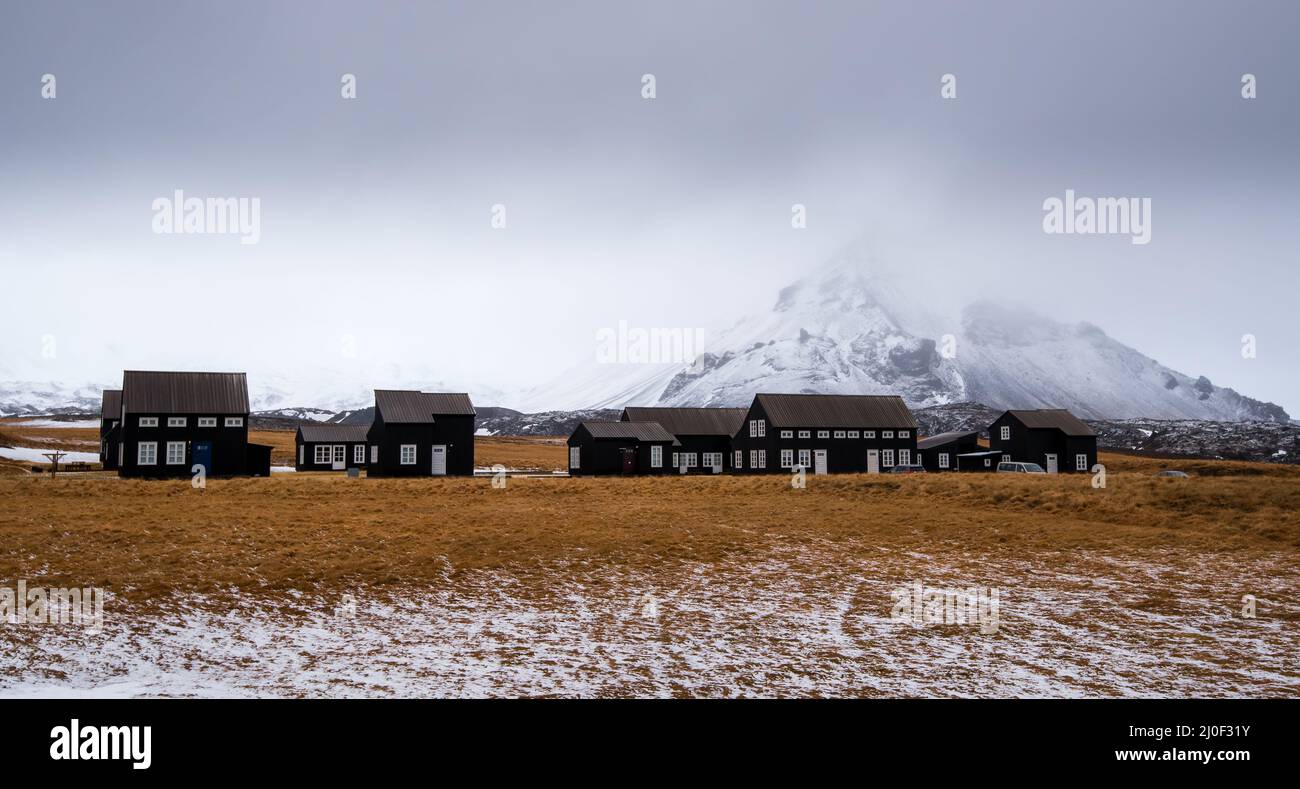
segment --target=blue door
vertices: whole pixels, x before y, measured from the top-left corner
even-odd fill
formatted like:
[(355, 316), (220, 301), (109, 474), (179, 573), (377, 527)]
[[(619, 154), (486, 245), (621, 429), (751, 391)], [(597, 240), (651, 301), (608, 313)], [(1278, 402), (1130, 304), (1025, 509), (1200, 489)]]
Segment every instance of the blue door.
[(212, 443), (209, 441), (197, 441), (192, 444), (192, 465), (199, 465), (203, 466), (205, 476), (210, 476), (212, 471)]

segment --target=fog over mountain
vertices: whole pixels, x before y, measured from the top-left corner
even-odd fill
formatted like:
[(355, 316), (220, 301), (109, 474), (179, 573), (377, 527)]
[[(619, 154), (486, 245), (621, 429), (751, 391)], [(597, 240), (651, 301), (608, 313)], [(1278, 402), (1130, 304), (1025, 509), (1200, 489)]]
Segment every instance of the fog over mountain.
[(523, 406), (534, 409), (616, 407), (628, 405), (710, 406), (748, 405), (756, 391), (901, 395), (913, 408), (974, 400), (996, 408), (1067, 408), (1084, 417), (1288, 421), (1288, 414), (1279, 406), (1253, 399), (1201, 377), (1178, 372), (1107, 336), (1101, 328), (1088, 323), (1064, 324), (1029, 309), (982, 300), (971, 304), (955, 319), (928, 314), (923, 294), (907, 293), (887, 270), (878, 270), (858, 250), (849, 250), (809, 276), (781, 290), (771, 311), (746, 317), (713, 341), (691, 366), (588, 363), (527, 395)]

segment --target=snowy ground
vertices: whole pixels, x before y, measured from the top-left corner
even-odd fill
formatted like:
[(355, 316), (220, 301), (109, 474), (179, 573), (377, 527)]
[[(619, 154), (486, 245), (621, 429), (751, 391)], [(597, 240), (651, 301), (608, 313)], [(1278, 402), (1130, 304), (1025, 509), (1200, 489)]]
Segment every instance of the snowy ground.
[[(45, 454), (55, 451), (55, 447), (39, 448), (17, 447), (0, 447), (0, 458), (28, 462), (48, 464), (52, 461)], [(60, 460), (61, 463), (79, 462), (98, 463), (100, 459), (98, 453), (84, 452), (66, 452)]]
[(102, 426), (99, 420), (62, 421), (53, 419), (26, 419), (19, 421), (15, 421), (7, 424), (17, 427), (38, 428), (98, 429)]
[[(1294, 594), (1298, 579), (1291, 559), (1241, 564), (1216, 556), (1192, 567), (1075, 551), (1026, 561), (963, 556), (951, 562), (923, 554), (879, 549), (879, 559), (846, 567), (834, 545), (769, 552), (765, 560), (679, 565), (651, 576), (568, 562), (540, 574), (463, 570), (433, 588), (352, 590), (355, 614), (341, 596), (240, 597), (234, 604), (202, 597), (175, 599), (138, 611), (107, 600), (102, 634), (64, 625), (0, 625), (0, 696), (185, 696), (816, 696), (1300, 696), (1300, 631)], [(918, 626), (890, 621), (891, 590), (919, 579), (932, 586), (999, 588), (999, 628), (989, 635), (970, 625)], [(1258, 618), (1242, 619), (1240, 599), (1245, 592), (1258, 597)], [(963, 574), (956, 566), (981, 568), (979, 578)]]

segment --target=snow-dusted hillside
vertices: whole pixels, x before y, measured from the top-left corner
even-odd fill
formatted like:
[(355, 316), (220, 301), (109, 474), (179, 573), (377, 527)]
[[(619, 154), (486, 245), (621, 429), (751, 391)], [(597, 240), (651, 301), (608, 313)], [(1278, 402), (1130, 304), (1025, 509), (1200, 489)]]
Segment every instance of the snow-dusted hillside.
[(691, 367), (664, 368), (590, 364), (530, 393), (525, 405), (536, 409), (606, 407), (630, 405), (705, 406), (744, 406), (760, 391), (872, 394), (899, 394), (914, 408), (976, 400), (994, 408), (1064, 407), (1083, 417), (1289, 421), (1284, 409), (1166, 367), (1086, 323), (1067, 325), (1028, 311), (981, 302), (966, 308), (960, 321), (943, 321), (925, 313), (922, 299), (907, 296), (887, 278), (848, 254), (781, 291), (772, 311), (745, 318), (710, 344)]
[(1000, 407), (1067, 407), (1081, 417), (1101, 419), (1132, 418), (1289, 421), (1281, 407), (1242, 396), (1233, 389), (1215, 386), (1205, 377), (1194, 378), (1174, 370), (1107, 336), (1100, 328), (1087, 323), (1066, 325), (1032, 313), (980, 302), (965, 309), (957, 356), (966, 379), (966, 398)]
[(102, 390), (116, 385), (107, 386), (95, 384), (69, 385), (52, 382), (5, 381), (0, 383), (0, 416), (16, 416), (39, 414), (84, 413), (98, 413), (101, 405)]

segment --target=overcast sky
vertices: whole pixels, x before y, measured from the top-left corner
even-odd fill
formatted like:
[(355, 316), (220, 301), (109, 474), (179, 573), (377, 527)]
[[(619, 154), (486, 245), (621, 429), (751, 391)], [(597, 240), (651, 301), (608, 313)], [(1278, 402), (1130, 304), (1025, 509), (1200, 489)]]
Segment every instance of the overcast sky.
[[(1058, 320), (1087, 320), (1165, 364), (1300, 412), (1297, 291), (1300, 244), (1300, 10), (1290, 2), (916, 3), (912, 2), (172, 3), (6, 3), (0, 11), (0, 261), (5, 289), (0, 378), (116, 382), (123, 368), (238, 369), (255, 374), (324, 368), (348, 376), (433, 371), (448, 383), (514, 389), (538, 383), (591, 354), (597, 329), (618, 325), (722, 329), (747, 313), (770, 308), (777, 290), (860, 237), (923, 290), (936, 308), (952, 312), (979, 295), (1031, 303)], [(1127, 237), (1045, 235), (1042, 201), (1071, 189), (1081, 195), (1151, 197), (1152, 243), (1134, 246)], [(152, 202), (181, 188), (191, 196), (259, 198), (260, 243), (244, 246), (237, 236), (154, 234)], [(1257, 75), (1258, 99), (1241, 98), (1242, 74)], [(808, 228), (791, 229), (793, 203), (807, 205)], [(942, 74), (957, 76), (957, 99), (940, 98)], [(342, 74), (356, 75), (357, 99), (340, 97)], [(1241, 358), (1244, 333), (1257, 336), (1258, 358)], [(656, 76), (656, 99), (641, 98), (644, 73)], [(507, 228), (491, 227), (492, 205), (505, 205)], [(56, 76), (56, 99), (41, 97), (43, 74)], [(45, 335), (57, 338), (57, 354), (42, 354)]]

